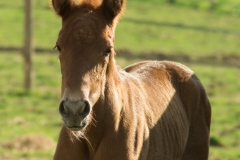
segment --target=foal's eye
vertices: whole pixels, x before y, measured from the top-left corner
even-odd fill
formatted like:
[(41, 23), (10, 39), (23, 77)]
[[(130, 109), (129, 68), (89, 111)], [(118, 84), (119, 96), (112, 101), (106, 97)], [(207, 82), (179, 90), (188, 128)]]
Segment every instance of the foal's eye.
[(105, 51), (104, 55), (107, 56), (111, 53), (111, 51), (112, 47), (110, 47)]
[(59, 53), (61, 52), (61, 49), (59, 45), (57, 45), (53, 48), (55, 49), (56, 47)]

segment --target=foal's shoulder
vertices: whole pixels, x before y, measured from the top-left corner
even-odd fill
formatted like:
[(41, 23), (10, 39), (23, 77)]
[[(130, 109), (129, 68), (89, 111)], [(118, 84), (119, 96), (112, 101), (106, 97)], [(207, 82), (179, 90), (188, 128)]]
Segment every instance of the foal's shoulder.
[(142, 62), (138, 62), (130, 65), (125, 68), (124, 70), (129, 73), (133, 72), (137, 70), (142, 69), (142, 67), (146, 66), (146, 64), (147, 64), (152, 61), (140, 61)]
[(159, 70), (167, 72), (170, 75), (175, 77), (176, 76), (177, 76), (179, 81), (183, 82), (188, 80), (192, 77), (194, 76), (194, 72), (190, 69), (184, 65), (180, 63), (169, 61), (141, 61), (143, 62), (136, 63), (131, 65), (126, 68), (125, 67), (125, 71), (129, 73), (138, 72), (148, 72), (154, 70)]
[(179, 81), (181, 82), (185, 82), (189, 80), (189, 79), (195, 77), (196, 79), (196, 76), (192, 70), (186, 66), (180, 63), (169, 61), (159, 61), (159, 63), (161, 63), (169, 73), (169, 74), (177, 76)]

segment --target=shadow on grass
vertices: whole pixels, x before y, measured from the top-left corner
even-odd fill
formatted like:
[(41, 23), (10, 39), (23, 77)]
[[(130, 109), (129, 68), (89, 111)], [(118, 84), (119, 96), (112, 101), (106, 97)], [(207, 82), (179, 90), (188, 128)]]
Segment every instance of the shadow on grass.
[[(117, 56), (129, 59), (151, 60), (166, 60), (182, 62), (193, 63), (209, 64), (214, 65), (218, 65), (231, 66), (235, 67), (240, 68), (240, 58), (239, 53), (233, 53), (230, 55), (223, 55), (213, 54), (209, 56), (203, 56), (195, 57), (182, 53), (177, 53), (167, 54), (160, 52), (144, 52), (135, 54), (132, 52), (126, 49), (119, 49), (121, 50), (116, 50)], [(17, 47), (1, 47), (0, 45), (0, 51), (3, 51), (11, 53), (22, 53), (22, 49)], [(38, 54), (44, 53), (51, 54), (58, 54), (57, 50), (42, 48), (36, 48), (35, 51)]]
[(137, 54), (133, 54), (133, 53), (127, 50), (122, 49), (122, 50), (117, 51), (117, 55), (120, 57), (126, 58), (129, 59), (136, 59), (147, 60), (166, 60), (182, 62), (193, 63), (209, 64), (214, 65), (218, 65), (231, 66), (235, 67), (240, 68), (240, 56), (237, 56), (237, 54), (233, 55), (221, 55), (215, 54), (208, 56), (197, 57), (189, 56), (185, 54), (179, 53), (172, 54), (170, 55), (158, 52), (145, 52)]
[(213, 137), (211, 137), (210, 140), (210, 146), (215, 147), (223, 147), (223, 146), (217, 138)]
[(9, 96), (16, 97), (20, 97), (20, 98), (32, 96), (30, 95), (34, 94), (30, 91), (20, 90), (12, 92), (10, 92), (8, 94)]
[(130, 18), (124, 18), (123, 21), (132, 23), (141, 24), (155, 25), (158, 26), (169, 27), (179, 29), (193, 30), (205, 32), (220, 33), (227, 34), (231, 34), (240, 35), (240, 29), (239, 31), (235, 30), (222, 29), (210, 28), (203, 26), (191, 26), (179, 23), (160, 22), (153, 21), (147, 20), (141, 20)]

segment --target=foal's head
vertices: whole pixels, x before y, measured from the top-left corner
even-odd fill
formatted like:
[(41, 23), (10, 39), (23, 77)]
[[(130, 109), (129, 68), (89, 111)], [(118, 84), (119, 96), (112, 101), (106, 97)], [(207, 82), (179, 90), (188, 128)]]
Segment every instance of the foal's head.
[(56, 44), (56, 48), (58, 49), (62, 76), (62, 99), (59, 106), (59, 110), (64, 122), (65, 126), (71, 130), (76, 131), (83, 129), (88, 123), (90, 113), (93, 107), (97, 102), (104, 91), (103, 89), (105, 84), (108, 65), (114, 53), (113, 49), (114, 43), (114, 30), (120, 13), (122, 13), (124, 0), (103, 0), (102, 2), (98, 2), (98, 0), (83, 0), (77, 4), (74, 0), (52, 0), (52, 5), (57, 14), (62, 18), (62, 29), (60, 30)]

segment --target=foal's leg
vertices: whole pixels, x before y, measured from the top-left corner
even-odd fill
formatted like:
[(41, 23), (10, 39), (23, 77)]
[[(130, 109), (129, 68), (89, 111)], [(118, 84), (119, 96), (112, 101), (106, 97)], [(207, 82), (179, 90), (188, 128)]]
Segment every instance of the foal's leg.
[(209, 128), (207, 124), (205, 122), (204, 115), (200, 113), (196, 118), (196, 120), (192, 123), (191, 124), (189, 131), (189, 135), (185, 151), (182, 157), (182, 160), (206, 160), (208, 159), (209, 145)]
[(209, 147), (209, 135), (210, 129), (211, 111), (211, 107), (208, 99), (204, 89), (197, 77), (194, 74), (189, 80), (181, 85), (181, 98), (185, 106), (188, 113), (190, 124), (189, 134), (187, 143), (184, 154), (183, 153), (182, 160), (206, 160), (208, 159)]
[(72, 140), (72, 139), (69, 134), (67, 129), (63, 126), (60, 132), (60, 133), (56, 150), (54, 156), (53, 160), (88, 160), (89, 158), (87, 157), (88, 151), (88, 150), (85, 144), (85, 141), (80, 141), (76, 139)]

